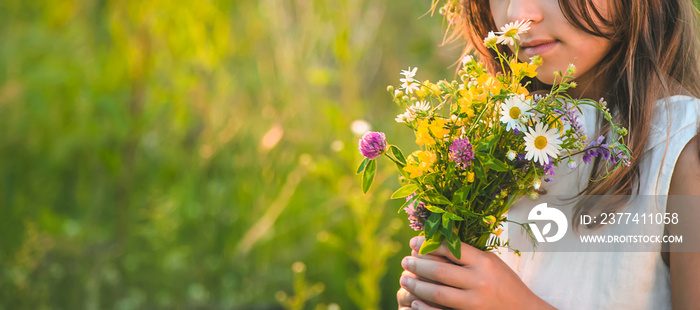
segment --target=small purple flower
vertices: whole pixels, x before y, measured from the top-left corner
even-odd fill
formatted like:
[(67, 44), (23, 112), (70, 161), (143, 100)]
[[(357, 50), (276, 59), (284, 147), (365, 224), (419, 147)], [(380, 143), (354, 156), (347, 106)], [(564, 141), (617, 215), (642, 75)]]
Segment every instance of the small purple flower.
[(616, 164), (620, 162), (626, 166), (630, 166), (629, 158), (623, 151), (616, 148), (617, 144), (617, 142), (613, 147), (612, 149), (615, 155), (610, 157), (610, 161), (615, 164)]
[(574, 107), (570, 107), (565, 111), (555, 108), (554, 111), (562, 115), (564, 119), (568, 122), (570, 126), (575, 132), (579, 137), (584, 135), (584, 129), (582, 124), (579, 120), (578, 116), (576, 113), (577, 109)]
[(594, 149), (587, 149), (583, 156), (583, 162), (587, 164), (591, 162), (592, 158), (593, 157), (597, 157), (598, 154), (596, 150)]
[(381, 132), (366, 132), (359, 141), (359, 145), (358, 149), (363, 156), (371, 160), (375, 159), (382, 155), (386, 150), (387, 146), (385, 134)]
[(474, 159), (474, 155), (473, 150), (468, 138), (454, 140), (452, 144), (449, 148), (449, 155), (451, 160), (455, 161), (456, 166), (463, 169), (471, 165), (471, 160)]
[(607, 161), (614, 163), (620, 158), (616, 156), (611, 156), (611, 154), (609, 146), (603, 142), (605, 139), (605, 137), (601, 135), (596, 140), (589, 143), (588, 147), (583, 156), (583, 161), (586, 163), (591, 163), (592, 157), (596, 157), (600, 156)]
[(544, 169), (545, 175), (551, 176), (555, 175), (555, 170), (558, 168), (553, 164), (553, 160), (554, 160), (550, 155), (549, 160), (549, 164), (545, 165), (543, 169)]
[(511, 131), (515, 134), (518, 135), (522, 134), (522, 132), (521, 132), (516, 128), (515, 128)]
[[(421, 201), (415, 201), (404, 207), (405, 212), (409, 215), (408, 219), (410, 224), (409, 225), (411, 228), (417, 231), (422, 230), (425, 222), (429, 215), (430, 215), (430, 211), (425, 208), (425, 203)], [(412, 199), (416, 195), (412, 194), (405, 198), (408, 201)]]

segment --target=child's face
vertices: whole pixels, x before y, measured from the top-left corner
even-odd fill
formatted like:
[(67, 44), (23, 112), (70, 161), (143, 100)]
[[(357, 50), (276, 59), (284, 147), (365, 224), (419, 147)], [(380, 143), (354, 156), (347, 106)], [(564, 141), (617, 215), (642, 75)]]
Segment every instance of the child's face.
[[(544, 83), (553, 84), (553, 71), (565, 71), (569, 63), (574, 63), (577, 68), (575, 76), (580, 84), (585, 83), (585, 74), (595, 67), (609, 50), (611, 45), (609, 40), (586, 33), (578, 29), (567, 21), (560, 8), (558, 0), (490, 0), (490, 5), (494, 20), (496, 25), (501, 26), (517, 20), (529, 19), (532, 23), (529, 31), (521, 36), (521, 48), (518, 56), (521, 61), (529, 61), (530, 57), (539, 54), (543, 59), (543, 65), (538, 68), (537, 78)], [(604, 17), (607, 10), (607, 0), (592, 0)]]

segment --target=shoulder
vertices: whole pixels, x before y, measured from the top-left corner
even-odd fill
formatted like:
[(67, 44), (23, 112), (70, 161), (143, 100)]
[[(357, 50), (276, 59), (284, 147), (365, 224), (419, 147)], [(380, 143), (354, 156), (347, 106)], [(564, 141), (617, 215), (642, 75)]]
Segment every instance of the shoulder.
[(668, 142), (674, 143), (681, 142), (687, 142), (689, 139), (697, 134), (697, 130), (700, 123), (700, 99), (694, 97), (678, 95), (658, 100), (653, 110), (649, 130), (649, 134), (645, 151), (661, 145), (663, 147)]
[(654, 105), (653, 117), (656, 118), (662, 114), (675, 114), (685, 112), (698, 111), (700, 108), (700, 99), (692, 96), (682, 95), (675, 95), (673, 96), (667, 97), (657, 100), (655, 107)]
[(696, 186), (700, 183), (700, 145), (698, 141), (700, 138), (696, 135), (687, 143), (679, 155), (674, 169), (669, 190), (669, 195), (700, 195), (700, 187)]
[(686, 120), (684, 119), (696, 121), (698, 120), (698, 113), (700, 110), (700, 99), (691, 96), (681, 95), (675, 95), (657, 100), (656, 104), (653, 111), (652, 120), (654, 122), (660, 122), (664, 123), (668, 116), (675, 116), (679, 118), (675, 121)]

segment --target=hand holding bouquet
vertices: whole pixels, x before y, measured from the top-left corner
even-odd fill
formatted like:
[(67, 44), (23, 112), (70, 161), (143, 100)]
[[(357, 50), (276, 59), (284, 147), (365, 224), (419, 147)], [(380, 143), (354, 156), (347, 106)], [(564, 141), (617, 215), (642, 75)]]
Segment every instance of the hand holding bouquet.
[[(459, 258), (461, 241), (485, 251), (509, 245), (498, 237), (507, 218), (504, 216), (519, 195), (530, 195), (534, 200), (543, 181), (550, 181), (555, 169), (562, 161), (567, 161), (568, 168), (575, 169), (578, 164), (571, 159), (575, 154), (584, 153), (583, 161), (587, 163), (595, 156), (602, 156), (608, 172), (629, 163), (629, 150), (624, 144), (625, 129), (614, 123), (604, 100), (574, 99), (564, 93), (577, 85), (572, 81), (576, 68), (572, 63), (565, 72), (555, 72), (555, 82), (548, 94), (531, 95), (527, 89), (529, 82), (522, 83), (526, 77), (534, 78), (542, 57), (535, 56), (530, 63), (519, 62), (516, 56), (502, 55), (497, 48), (497, 44), (511, 44), (517, 56), (519, 35), (529, 29), (529, 21), (518, 21), (504, 26), (499, 33), (491, 32), (484, 40), (485, 46), (497, 51), (502, 73), (490, 74), (483, 65), (470, 56), (464, 57), (462, 70), (458, 73), (460, 81), (421, 82), (415, 79), (417, 68), (403, 71), (400, 89), (388, 86), (394, 100), (405, 111), (395, 119), (414, 131), (418, 149), (407, 156), (396, 146), (387, 144), (384, 133), (368, 132), (360, 140), (360, 152), (365, 158), (357, 172), (362, 174), (362, 187), (365, 192), (370, 188), (376, 169), (376, 159), (383, 155), (395, 163), (400, 173), (403, 186), (392, 194), (392, 198), (406, 198), (403, 208), (408, 213), (411, 227), (422, 232), (426, 239), (420, 250), (421, 254), (429, 253), (445, 242), (454, 256)], [(581, 105), (590, 105), (598, 109), (610, 125), (609, 143), (604, 145), (602, 136), (589, 143), (577, 115)], [(529, 226), (518, 223), (529, 233)]]

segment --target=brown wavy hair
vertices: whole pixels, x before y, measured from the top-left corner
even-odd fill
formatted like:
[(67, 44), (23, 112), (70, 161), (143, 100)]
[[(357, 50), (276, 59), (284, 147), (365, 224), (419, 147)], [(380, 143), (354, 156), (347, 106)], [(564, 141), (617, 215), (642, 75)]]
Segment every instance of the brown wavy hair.
[[(640, 162), (650, 130), (653, 107), (657, 100), (676, 94), (686, 94), (700, 98), (700, 83), (698, 11), (690, 0), (608, 0), (610, 9), (609, 18), (604, 17), (595, 7), (592, 0), (559, 0), (561, 11), (571, 24), (587, 33), (610, 40), (612, 47), (599, 64), (593, 79), (602, 81), (609, 86), (602, 95), (605, 99), (617, 121), (630, 130), (626, 140), (633, 156), (630, 167), (617, 170), (601, 181), (590, 181), (587, 186), (579, 195), (583, 195), (574, 208), (573, 225), (578, 228), (580, 215), (593, 213), (592, 195), (631, 195), (639, 190), (639, 176)], [(477, 53), (493, 72), (499, 72), (494, 53), (483, 46), (482, 38), (487, 36), (488, 31), (496, 29), (488, 0), (462, 0), (458, 22), (461, 26), (460, 33), (467, 41), (466, 53)], [(597, 157), (593, 165), (591, 179), (598, 179), (606, 171)], [(598, 212), (613, 212), (620, 209), (624, 200), (619, 203), (607, 205), (594, 211)], [(549, 90), (547, 85), (533, 79), (530, 91)], [(610, 128), (603, 125), (599, 127), (599, 134), (606, 135)], [(502, 52), (512, 54), (508, 48), (502, 48)], [(588, 228), (594, 228), (600, 224), (590, 224)]]

